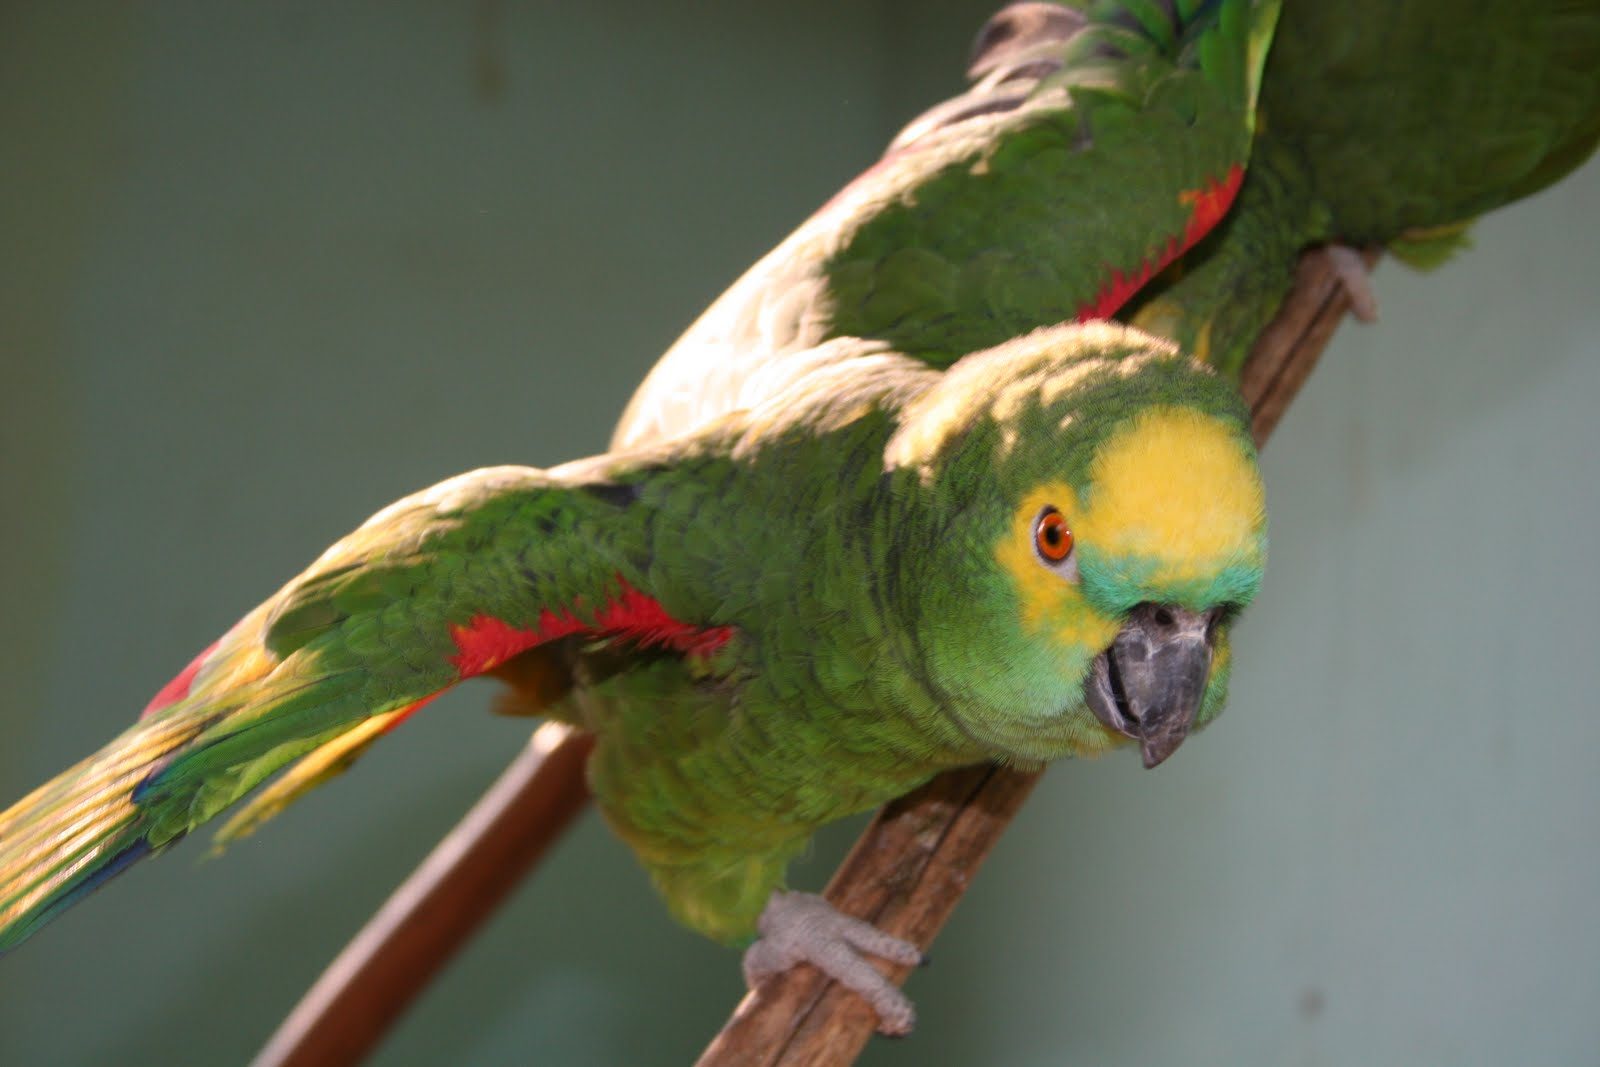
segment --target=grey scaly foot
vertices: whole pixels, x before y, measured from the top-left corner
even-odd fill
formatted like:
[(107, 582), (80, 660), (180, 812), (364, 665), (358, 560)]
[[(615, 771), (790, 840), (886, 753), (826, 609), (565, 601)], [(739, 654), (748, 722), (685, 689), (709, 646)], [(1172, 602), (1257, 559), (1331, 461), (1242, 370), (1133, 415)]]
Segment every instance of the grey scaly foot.
[(805, 962), (859, 994), (877, 1011), (879, 1032), (895, 1037), (910, 1033), (916, 1018), (910, 999), (862, 957), (863, 953), (908, 966), (920, 965), (925, 958), (914, 945), (880, 931), (869, 923), (841, 914), (818, 895), (780, 890), (773, 892), (758, 921), (759, 939), (749, 946), (743, 958), (743, 970), (748, 987), (753, 988), (768, 977)]
[(1344, 290), (1349, 301), (1352, 313), (1362, 322), (1370, 323), (1378, 320), (1378, 303), (1370, 283), (1370, 273), (1360, 254), (1354, 247), (1338, 244), (1329, 244), (1321, 250)]

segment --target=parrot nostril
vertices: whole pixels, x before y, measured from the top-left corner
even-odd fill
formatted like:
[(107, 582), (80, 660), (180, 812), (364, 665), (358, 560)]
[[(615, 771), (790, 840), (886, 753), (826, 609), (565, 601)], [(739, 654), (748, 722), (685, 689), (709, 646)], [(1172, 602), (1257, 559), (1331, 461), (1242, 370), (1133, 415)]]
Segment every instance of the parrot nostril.
[(1154, 620), (1156, 624), (1162, 627), (1169, 627), (1173, 625), (1175, 620), (1170, 611), (1164, 607), (1158, 607), (1154, 614)]

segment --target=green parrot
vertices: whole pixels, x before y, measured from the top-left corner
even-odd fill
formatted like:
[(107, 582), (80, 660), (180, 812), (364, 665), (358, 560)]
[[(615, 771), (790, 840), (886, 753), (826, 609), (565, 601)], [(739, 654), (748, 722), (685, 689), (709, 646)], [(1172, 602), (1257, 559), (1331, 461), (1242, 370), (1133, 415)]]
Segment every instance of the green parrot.
[[(888, 153), (709, 311), (639, 393), (611, 454), (545, 471), (500, 467), (453, 479), (382, 511), (193, 660), (124, 736), (0, 815), (0, 951), (112, 876), (232, 807), (219, 841), (238, 837), (344, 767), (443, 688), (486, 673), (512, 684), (511, 706), (578, 723), (599, 739), (589, 774), (602, 811), (639, 856), (676, 916), (717, 939), (744, 944), (750, 980), (806, 959), (865, 994), (891, 1033), (910, 1029), (911, 1005), (856, 953), (913, 961), (917, 950), (782, 888), (784, 868), (818, 825), (901, 794), (944, 768), (993, 758), (1032, 763), (1134, 740), (1152, 766), (1219, 710), (1228, 672), (1227, 625), (1254, 594), (1265, 550), (1261, 490), (1242, 410), (1231, 389), (1161, 342), (1108, 327), (1053, 329), (1000, 345), (1036, 326), (1105, 315), (1220, 218), (1240, 181), (1257, 78), (1276, 2), (1217, 0), (1200, 4), (1018, 5), (991, 22), (980, 38), (973, 90), (913, 124)], [(735, 337), (715, 325), (728, 315), (759, 322), (757, 334)], [(1126, 199), (1076, 186), (1100, 172)], [(929, 288), (931, 260), (944, 262), (942, 285)], [(941, 377), (936, 368), (996, 344)], [(688, 387), (694, 404), (657, 404)]]
[(1050, 3), (1014, 3), (989, 20), (977, 36), (969, 69), (970, 90), (932, 109), (903, 129), (881, 160), (854, 180), (747, 271), (675, 342), (639, 387), (616, 429), (612, 445), (623, 447), (668, 437), (774, 390), (796, 366), (788, 357), (838, 337), (876, 338), (935, 367), (1044, 325), (1109, 317), (1150, 278), (1214, 227), (1227, 211), (1242, 180), (1252, 140), (1257, 88), (1278, 12), (1278, 0), (1162, 0), (1134, 3), (1088, 0), (1072, 8)]
[(820, 824), (889, 800), (945, 769), (989, 759), (1031, 764), (1134, 742), (1153, 766), (1220, 710), (1228, 678), (1230, 624), (1257, 592), (1266, 549), (1263, 493), (1245, 409), (1231, 385), (1166, 342), (1109, 323), (1040, 330), (936, 371), (880, 342), (843, 339), (817, 349), (808, 373), (763, 402), (667, 442), (550, 468), (493, 467), (453, 478), (383, 509), (250, 613), (168, 685), (133, 728), (0, 815), (0, 949), (11, 949), (56, 913), (141, 857), (161, 851), (286, 770), (235, 816), (235, 834), (288, 802), (458, 680), (488, 673), (513, 681), (521, 698), (596, 735), (589, 775), (605, 818), (638, 855), (677, 918), (715, 938), (745, 944), (750, 979), (805, 959), (864, 993), (890, 1033), (911, 1028), (911, 1004), (856, 953), (914, 962), (916, 950), (783, 887), (784, 869)]
[(1467, 5), (1432, 0), (1387, 0), (1370, 4), (1289, 3), (1277, 28), (1259, 92), (1260, 128), (1246, 179), (1228, 219), (1128, 308), (1130, 319), (1235, 374), (1292, 284), (1294, 265), (1303, 249), (1326, 246), (1360, 316), (1371, 319), (1377, 312), (1355, 246), (1382, 245), (1403, 261), (1424, 269), (1441, 263), (1466, 243), (1466, 230), (1478, 215), (1546, 188), (1585, 160), (1600, 140), (1600, 4), (1593, 0), (1499, 0)]

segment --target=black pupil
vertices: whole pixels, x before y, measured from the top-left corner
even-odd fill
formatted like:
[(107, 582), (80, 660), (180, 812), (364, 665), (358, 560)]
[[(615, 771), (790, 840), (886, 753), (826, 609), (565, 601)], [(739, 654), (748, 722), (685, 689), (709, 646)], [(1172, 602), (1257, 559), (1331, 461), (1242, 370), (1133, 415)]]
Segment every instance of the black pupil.
[(1053, 554), (1061, 549), (1064, 543), (1065, 531), (1065, 526), (1058, 513), (1052, 510), (1042, 517), (1040, 523), (1040, 536), (1042, 544), (1045, 550)]

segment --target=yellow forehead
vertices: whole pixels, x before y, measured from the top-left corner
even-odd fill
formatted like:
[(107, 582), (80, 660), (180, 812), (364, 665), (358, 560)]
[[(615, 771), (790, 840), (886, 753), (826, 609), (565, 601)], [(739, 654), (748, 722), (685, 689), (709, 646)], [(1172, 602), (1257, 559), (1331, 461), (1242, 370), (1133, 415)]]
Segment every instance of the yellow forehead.
[(1160, 407), (1142, 413), (1102, 444), (1089, 470), (1086, 505), (1074, 523), (1082, 540), (1117, 556), (1138, 556), (1164, 561), (1180, 581), (1231, 563), (1260, 563), (1265, 511), (1264, 491), (1254, 459), (1233, 428), (1216, 418), (1187, 408)]

